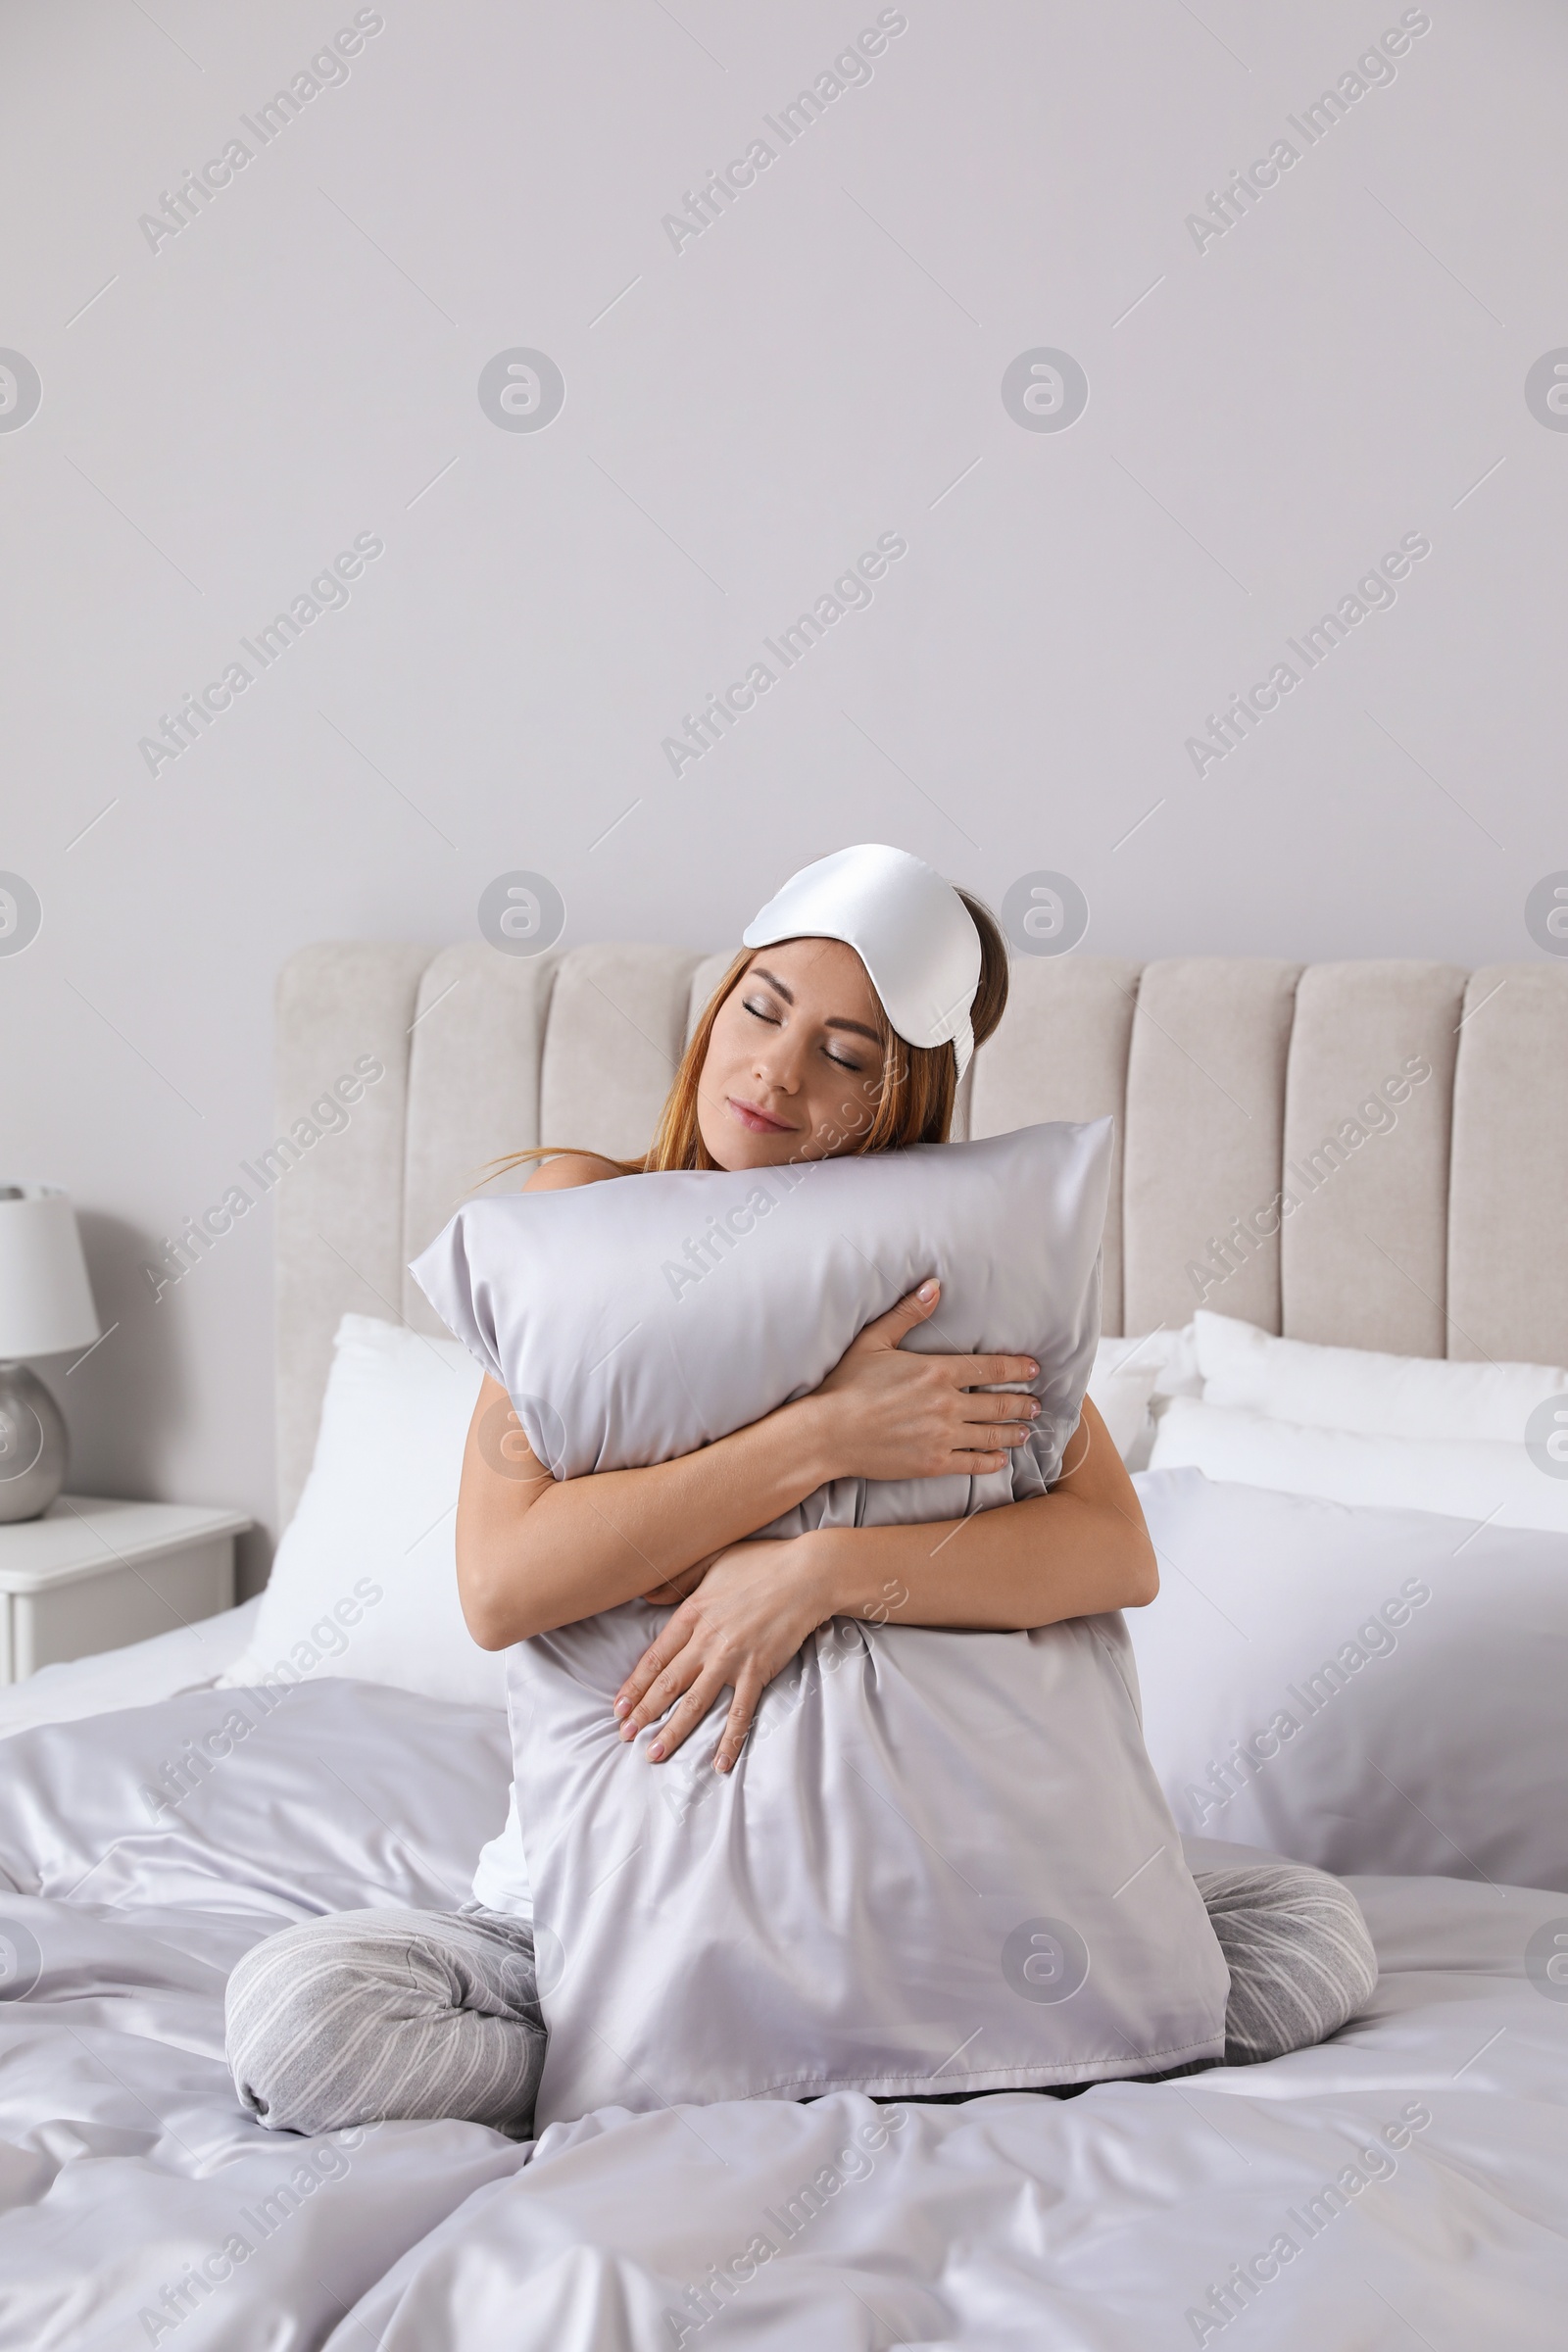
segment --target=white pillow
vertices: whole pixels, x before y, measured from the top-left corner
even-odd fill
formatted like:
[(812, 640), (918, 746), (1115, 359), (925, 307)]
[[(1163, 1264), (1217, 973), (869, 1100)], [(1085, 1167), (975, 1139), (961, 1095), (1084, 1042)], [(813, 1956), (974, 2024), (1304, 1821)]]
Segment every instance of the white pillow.
[(1095, 1365), (1086, 1392), (1105, 1422), (1109, 1436), (1124, 1463), (1134, 1454), (1152, 1434), (1150, 1409), (1157, 1369), (1152, 1363), (1120, 1363), (1130, 1344), (1123, 1340), (1101, 1340), (1097, 1348)]
[(312, 1468), (294, 1516), (279, 1544), (249, 1645), (220, 1681), (229, 1687), (314, 1676), (336, 1676), (390, 1685), (436, 1698), (496, 1706), (505, 1705), (505, 1655), (481, 1650), (466, 1629), (457, 1593), (454, 1530), (464, 1444), (479, 1389), (480, 1372), (461, 1345), (352, 1313), (339, 1325)]
[(1156, 1400), (1180, 1395), (1201, 1395), (1202, 1384), (1196, 1347), (1196, 1325), (1192, 1321), (1180, 1328), (1163, 1327), (1143, 1335), (1102, 1341), (1108, 1358), (1121, 1370), (1128, 1371), (1149, 1366), (1153, 1370), (1152, 1396)]
[(1233, 1318), (1199, 1309), (1194, 1319), (1203, 1399), (1218, 1406), (1239, 1407), (1298, 1425), (1413, 1439), (1524, 1443), (1527, 1421), (1546, 1397), (1568, 1395), (1568, 1370), (1521, 1363), (1466, 1362), (1412, 1357), (1280, 1339)]
[(760, 1533), (785, 1537), (818, 1525), (904, 1524), (948, 1519), (1046, 1492), (1078, 1422), (1100, 1326), (1100, 1259), (1113, 1132), (1109, 1118), (1084, 1125), (1048, 1123), (988, 1139), (744, 1171), (680, 1171), (627, 1176), (579, 1188), (469, 1201), (411, 1269), (443, 1321), (507, 1389), (532, 1451), (560, 1477), (684, 1456), (819, 1386), (859, 1332), (934, 1273), (944, 1286), (936, 1313), (904, 1340), (912, 1352), (1029, 1354), (1041, 1368), (1025, 1387), (1042, 1401), (1029, 1438), (998, 1473), (898, 1481), (835, 1480)]
[(1192, 1323), (1177, 1331), (1162, 1328), (1151, 1335), (1100, 1338), (1088, 1393), (1102, 1414), (1125, 1465), (1136, 1470), (1147, 1465), (1158, 1418), (1169, 1396), (1201, 1393)]
[(1490, 1527), (1475, 1534), (1429, 1513), (1361, 1508), (1208, 1482), (1192, 1469), (1147, 1473), (1135, 1481), (1160, 1562), (1161, 1592), (1132, 1623), (1149, 1750), (1182, 1832), (1262, 1846), (1335, 1872), (1477, 1878), (1568, 1891), (1568, 1811), (1561, 1798), (1562, 1758), (1568, 1750), (1568, 1544), (1558, 1536)]
[(625, 1744), (612, 1711), (613, 1693), (669, 1613), (636, 1602), (518, 1644), (510, 1654), (515, 1762), (548, 2044), (534, 2129), (610, 2104), (640, 2112), (683, 2101), (813, 2097), (848, 2086), (879, 2095), (950, 2093), (1158, 2074), (1220, 2052), (1228, 1978), (1144, 1746), (1126, 1627), (1112, 1614), (1018, 1633), (954, 1632), (831, 1620), (767, 1688), (732, 1774), (712, 1771), (723, 1702), (666, 1764), (649, 1765), (652, 1731)]
[(1341, 1430), (1302, 1427), (1211, 1403), (1205, 1399), (1174, 1398), (1163, 1411), (1148, 1466), (1152, 1471), (1191, 1465), (1210, 1479), (1358, 1504), (1411, 1508), (1510, 1527), (1568, 1532), (1568, 1479), (1547, 1473), (1523, 1444), (1371, 1436)]

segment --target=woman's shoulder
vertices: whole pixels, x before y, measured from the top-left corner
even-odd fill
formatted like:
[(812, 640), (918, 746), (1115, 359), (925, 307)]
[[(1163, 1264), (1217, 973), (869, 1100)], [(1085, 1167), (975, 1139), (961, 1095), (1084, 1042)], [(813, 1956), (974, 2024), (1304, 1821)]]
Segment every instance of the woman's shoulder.
[(598, 1181), (622, 1175), (626, 1171), (616, 1161), (593, 1152), (564, 1151), (542, 1162), (533, 1172), (523, 1189), (530, 1192), (577, 1187)]

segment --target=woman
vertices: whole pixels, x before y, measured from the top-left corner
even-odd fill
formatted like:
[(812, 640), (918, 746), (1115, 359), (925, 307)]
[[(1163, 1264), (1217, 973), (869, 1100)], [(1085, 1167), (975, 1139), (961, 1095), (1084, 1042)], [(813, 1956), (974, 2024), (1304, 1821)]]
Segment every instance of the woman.
[[(641, 1597), (676, 1605), (613, 1702), (625, 1741), (657, 1723), (649, 1763), (665, 1761), (729, 1690), (715, 1769), (732, 1770), (761, 1692), (816, 1627), (838, 1614), (919, 1626), (1012, 1630), (1151, 1603), (1157, 1592), (1156, 1564), (1134, 1488), (1089, 1400), (1052, 1492), (955, 1522), (820, 1529), (787, 1541), (746, 1540), (834, 1478), (907, 1479), (1001, 1470), (1040, 1408), (1032, 1396), (985, 1392), (1036, 1372), (1029, 1358), (907, 1353), (899, 1343), (939, 1306), (940, 1285), (931, 1278), (861, 1333), (818, 1389), (687, 1457), (560, 1481), (528, 1452), (500, 1385), (484, 1380), (466, 1447), (456, 1539), (460, 1594), (469, 1630), (495, 1650)], [(575, 1151), (547, 1156), (526, 1189), (560, 1189), (651, 1169), (744, 1169), (946, 1141), (966, 1058), (1000, 1022), (1008, 991), (1005, 946), (986, 909), (905, 853), (865, 844), (804, 868), (761, 912), (697, 1026), (647, 1157), (629, 1164)], [(527, 1877), (514, 1794), (506, 1830), (482, 1854), (471, 1904), (456, 1914), (364, 1912), (305, 1923), (260, 1944), (236, 1969), (229, 1987), (229, 2056), (242, 2101), (269, 2127), (319, 2132), (387, 2117), (455, 2116), (525, 2132), (543, 2058)], [(1349, 1893), (1320, 1872), (1275, 1866), (1197, 1874), (1232, 1974), (1225, 2058), (1245, 2063), (1323, 2038), (1363, 2006), (1377, 1974), (1364, 1925)]]

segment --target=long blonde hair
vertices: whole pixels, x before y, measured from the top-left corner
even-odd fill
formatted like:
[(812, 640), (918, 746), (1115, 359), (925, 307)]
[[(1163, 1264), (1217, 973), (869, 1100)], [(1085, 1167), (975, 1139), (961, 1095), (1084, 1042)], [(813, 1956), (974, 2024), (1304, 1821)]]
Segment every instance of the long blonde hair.
[[(837, 1140), (858, 1153), (897, 1150), (918, 1143), (947, 1141), (956, 1097), (956, 1063), (951, 1047), (913, 1048), (896, 1036), (878, 1000), (874, 1011), (884, 1054), (883, 1070), (874, 1087), (872, 1115), (861, 1130), (851, 1123)], [(742, 950), (733, 959), (698, 1020), (669, 1090), (648, 1152), (640, 1157), (611, 1161), (623, 1174), (679, 1170), (711, 1170), (718, 1167), (703, 1141), (698, 1115), (701, 1079), (716, 1015), (750, 968), (756, 950)], [(994, 917), (983, 904), (961, 890), (957, 893), (974, 920), (981, 940), (982, 969), (970, 1017), (976, 1047), (994, 1033), (1003, 1015), (1009, 988), (1006, 947)], [(489, 1165), (485, 1180), (571, 1147), (541, 1145), (507, 1155)]]

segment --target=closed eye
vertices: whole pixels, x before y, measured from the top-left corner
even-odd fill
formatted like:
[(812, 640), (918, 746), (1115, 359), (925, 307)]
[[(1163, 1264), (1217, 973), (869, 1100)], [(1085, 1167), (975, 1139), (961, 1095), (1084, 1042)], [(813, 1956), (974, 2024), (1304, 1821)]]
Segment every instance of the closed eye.
[[(765, 1002), (743, 1000), (744, 1008), (755, 1017), (772, 1026), (781, 1026), (780, 1018)], [(824, 1048), (824, 1057), (834, 1066), (850, 1074), (862, 1074), (865, 1065), (833, 1054)]]

